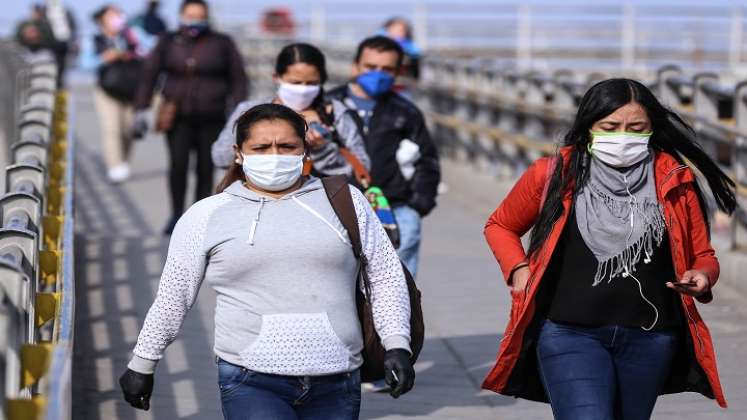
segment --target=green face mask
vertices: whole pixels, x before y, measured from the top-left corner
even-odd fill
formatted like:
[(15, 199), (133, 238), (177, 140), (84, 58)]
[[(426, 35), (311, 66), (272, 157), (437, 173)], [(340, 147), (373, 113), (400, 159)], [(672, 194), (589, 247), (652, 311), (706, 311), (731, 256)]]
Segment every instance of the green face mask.
[(632, 166), (646, 158), (649, 153), (649, 139), (653, 133), (613, 132), (591, 132), (592, 137), (592, 141), (587, 147), (592, 156), (609, 165), (618, 168), (623, 168)]

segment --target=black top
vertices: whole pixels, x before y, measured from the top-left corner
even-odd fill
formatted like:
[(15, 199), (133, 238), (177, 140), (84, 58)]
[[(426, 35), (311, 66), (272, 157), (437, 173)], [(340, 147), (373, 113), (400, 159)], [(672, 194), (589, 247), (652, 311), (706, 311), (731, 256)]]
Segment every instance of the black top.
[[(614, 276), (610, 283), (605, 279), (596, 286), (592, 286), (597, 267), (597, 259), (581, 237), (574, 211), (568, 219), (545, 275), (545, 279), (555, 283), (555, 289), (547, 316), (553, 321), (588, 326), (602, 326), (615, 325), (629, 327), (650, 327), (655, 318), (655, 311), (641, 296), (637, 282), (631, 277)], [(680, 326), (681, 314), (680, 300), (677, 292), (667, 288), (665, 282), (676, 281), (668, 238), (666, 231), (659, 247), (654, 247), (653, 256), (647, 265), (642, 258), (633, 274), (641, 283), (644, 296), (658, 308), (659, 317), (654, 329), (674, 328)]]
[[(378, 98), (368, 125), (368, 130), (364, 137), (367, 152), (371, 160), (371, 175), (373, 185), (379, 186), (392, 205), (404, 204), (413, 208), (422, 216), (427, 215), (436, 205), (437, 190), (441, 177), (439, 159), (435, 143), (431, 139), (424, 117), (416, 105), (396, 92), (390, 91)], [(420, 157), (415, 164), (415, 172), (410, 180), (405, 179), (396, 160), (396, 154), (403, 139), (408, 139), (418, 145)], [(350, 108), (356, 108), (349, 96), (348, 85), (342, 85), (326, 93), (326, 98), (337, 99)]]

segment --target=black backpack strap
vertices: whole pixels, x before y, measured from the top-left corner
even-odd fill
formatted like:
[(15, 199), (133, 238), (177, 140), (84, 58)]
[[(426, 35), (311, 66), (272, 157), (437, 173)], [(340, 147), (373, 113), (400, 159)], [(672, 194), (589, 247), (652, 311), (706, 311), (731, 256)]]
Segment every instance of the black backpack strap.
[(357, 217), (352, 197), (350, 191), (347, 177), (340, 175), (323, 178), (322, 181), (326, 194), (335, 213), (343, 226), (347, 231), (352, 245), (353, 251), (357, 259), (361, 259), (362, 253), (362, 247)]
[(370, 291), (370, 283), (368, 279), (366, 268), (367, 264), (367, 259), (363, 253), (362, 249), (362, 245), (358, 221), (347, 177), (343, 175), (334, 176), (323, 178), (322, 182), (329, 201), (335, 213), (343, 226), (347, 230), (351, 243), (353, 252), (359, 263), (359, 275), (362, 281), (367, 296), (371, 296)]

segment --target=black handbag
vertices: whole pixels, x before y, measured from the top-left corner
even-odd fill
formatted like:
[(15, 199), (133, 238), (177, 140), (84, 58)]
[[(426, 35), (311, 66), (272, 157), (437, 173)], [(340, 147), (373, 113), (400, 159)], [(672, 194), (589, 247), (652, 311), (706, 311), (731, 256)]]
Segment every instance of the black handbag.
[[(371, 298), (371, 287), (366, 270), (367, 261), (362, 251), (362, 246), (356, 213), (346, 177), (340, 175), (321, 179), (331, 205), (338, 218), (347, 231), (352, 244), (353, 252), (358, 262), (358, 279), (366, 292), (362, 292), (360, 287), (356, 287), (356, 303), (363, 336), (364, 346), (362, 351), (363, 363), (360, 369), (362, 382), (370, 382), (384, 379), (385, 375), (384, 361), (386, 352), (374, 325)], [(411, 313), (410, 326), (411, 344), (411, 363), (415, 363), (422, 349), (424, 342), (425, 328), (421, 302), (421, 294), (408, 270), (402, 265), (408, 289)]]
[(135, 98), (138, 85), (140, 81), (143, 68), (143, 61), (139, 59), (131, 59), (127, 60), (118, 60), (102, 66), (99, 72), (99, 78), (98, 83), (102, 90), (112, 97), (124, 102), (133, 102)]

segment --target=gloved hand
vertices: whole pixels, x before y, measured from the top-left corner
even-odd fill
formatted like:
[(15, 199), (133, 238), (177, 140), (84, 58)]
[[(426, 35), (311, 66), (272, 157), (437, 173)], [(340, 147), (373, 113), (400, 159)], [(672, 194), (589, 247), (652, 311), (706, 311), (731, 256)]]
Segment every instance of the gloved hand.
[(403, 349), (393, 349), (386, 352), (384, 364), (385, 368), (385, 382), (391, 387), (390, 395), (395, 399), (411, 390), (414, 384), (415, 376), (415, 372), (412, 365), (409, 352)]
[(138, 139), (144, 137), (148, 130), (148, 110), (139, 110), (136, 111), (131, 129), (133, 138)]
[(127, 369), (124, 374), (120, 377), (119, 382), (124, 395), (124, 399), (134, 407), (143, 410), (149, 410), (149, 401), (153, 390), (154, 378), (154, 374), (143, 374)]

